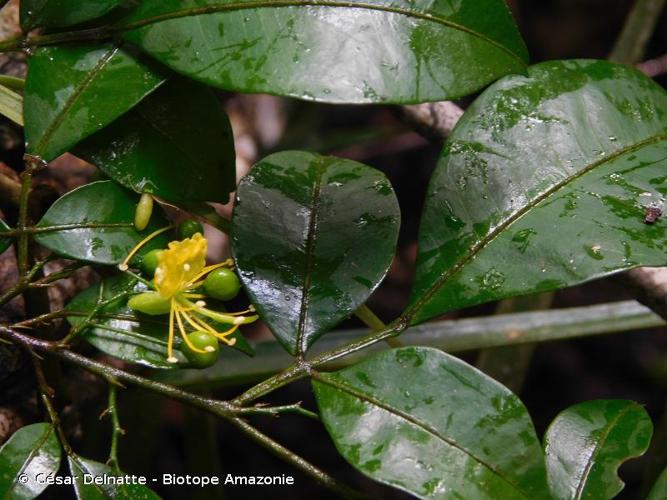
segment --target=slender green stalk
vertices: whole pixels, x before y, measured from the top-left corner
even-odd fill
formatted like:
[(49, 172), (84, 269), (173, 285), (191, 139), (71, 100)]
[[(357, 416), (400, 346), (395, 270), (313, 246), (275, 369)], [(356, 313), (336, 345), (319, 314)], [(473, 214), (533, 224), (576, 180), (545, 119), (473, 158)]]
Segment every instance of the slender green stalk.
[(103, 416), (108, 415), (111, 421), (111, 431), (112, 429), (109, 457), (106, 464), (116, 470), (119, 470), (118, 457), (118, 441), (120, 436), (125, 434), (125, 430), (121, 427), (117, 407), (117, 385), (111, 380), (108, 385), (108, 407)]
[(85, 329), (89, 326), (91, 322), (103, 308), (127, 296), (129, 292), (125, 290), (106, 299), (103, 298), (104, 290), (104, 282), (100, 283), (98, 299), (96, 305), (90, 311), (87, 317), (82, 321), (73, 326), (72, 327), (69, 332), (61, 341), (62, 346), (68, 345), (73, 340)]
[[(365, 324), (374, 331), (380, 331), (386, 328), (386, 324), (367, 306), (364, 304), (355, 311), (355, 315)], [(389, 346), (394, 348), (401, 347), (402, 343), (397, 339), (393, 338), (389, 338), (385, 340)]]
[(37, 382), (42, 401), (49, 415), (49, 417), (58, 435), (61, 444), (68, 455), (72, 455), (73, 452), (66, 435), (61, 425), (59, 415), (53, 404), (52, 400), (54, 393), (53, 389), (49, 385), (46, 379), (42, 366), (42, 362), (33, 351), (29, 348), (35, 372)]
[[(615, 333), (664, 326), (664, 320), (647, 308), (634, 301), (626, 301), (609, 304), (544, 311), (507, 314), (489, 317), (442, 321), (411, 327), (400, 336), (403, 345), (415, 345), (436, 347), (452, 353), (486, 348), (536, 343)], [(159, 379), (182, 386), (217, 386), (253, 382), (277, 372), (278, 374), (261, 382), (233, 401), (238, 404), (246, 404), (272, 391), (272, 386), (280, 387), (307, 374), (305, 367), (290, 364), (292, 359), (277, 342), (264, 342), (256, 345), (256, 354), (253, 360), (229, 350), (223, 352), (221, 361), (210, 369), (204, 380), (198, 372), (190, 371), (178, 373), (166, 372), (160, 375)], [(384, 349), (381, 345), (370, 347), (367, 352), (350, 355), (342, 359), (337, 356), (334, 363), (326, 353), (336, 348), (338, 352), (363, 335), (364, 330), (358, 329), (330, 333), (313, 346), (312, 350), (317, 356), (308, 363), (313, 367), (318, 367), (320, 363), (329, 363), (327, 368), (338, 368), (352, 364), (370, 353)]]
[(609, 57), (609, 60), (629, 65), (634, 65), (640, 62), (644, 55), (647, 47), (667, 0), (637, 0), (626, 21), (622, 31), (616, 42), (614, 47)]
[(28, 226), (28, 219), (29, 197), (31, 191), (34, 168), (29, 160), (27, 160), (25, 169), (21, 175), (21, 191), (19, 201), (19, 210), (18, 225), (17, 229), (20, 231), (18, 235), (18, 267), (20, 276), (24, 276), (28, 273), (29, 257), (29, 235), (25, 230)]

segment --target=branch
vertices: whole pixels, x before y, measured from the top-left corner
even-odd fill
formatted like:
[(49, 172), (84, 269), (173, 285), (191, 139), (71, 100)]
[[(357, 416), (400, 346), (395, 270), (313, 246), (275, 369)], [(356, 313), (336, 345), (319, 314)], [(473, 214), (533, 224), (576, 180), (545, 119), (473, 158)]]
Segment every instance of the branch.
[(619, 274), (615, 279), (620, 284), (635, 298), (641, 303), (645, 305), (667, 321), (667, 267), (653, 268), (643, 267), (638, 268)]
[[(61, 348), (59, 344), (28, 336), (6, 327), (0, 325), (0, 337), (21, 345), (31, 351), (45, 352), (78, 366), (105, 379), (111, 384), (118, 384), (124, 382), (152, 391), (201, 409), (219, 417), (226, 418), (261, 445), (314, 478), (319, 483), (346, 498), (361, 498), (360, 494), (351, 489), (262, 433), (243, 420), (239, 419), (236, 415), (259, 414), (298, 413), (314, 418), (315, 414), (310, 414), (297, 404), (271, 408), (264, 407), (242, 408), (226, 401), (216, 400), (193, 394), (163, 383), (153, 381), (95, 361), (66, 349)], [(54, 412), (50, 412), (53, 418), (57, 418)]]
[(622, 31), (609, 57), (609, 60), (623, 64), (632, 65), (639, 63), (642, 59), (649, 41), (660, 18), (660, 14), (667, 0), (638, 0), (628, 16)]
[[(599, 305), (544, 311), (504, 314), (495, 316), (431, 322), (409, 328), (399, 337), (403, 345), (429, 346), (453, 353), (496, 347), (555, 341), (659, 327), (665, 325), (664, 320), (650, 310), (633, 300)], [(251, 360), (233, 350), (222, 350), (220, 361), (204, 374), (193, 370), (160, 372), (156, 377), (160, 381), (181, 387), (210, 389), (242, 384), (257, 383), (274, 374), (281, 383), (295, 374), (299, 369), (290, 365), (294, 360), (277, 341), (265, 341), (256, 344), (256, 356)], [(312, 356), (334, 349), (360, 338), (369, 331), (360, 328), (333, 332), (319, 340), (311, 349)], [(325, 368), (338, 369), (355, 363), (372, 352), (379, 351), (385, 347), (379, 343), (367, 351), (338, 360)], [(254, 397), (248, 394), (241, 397), (236, 401), (250, 401)], [(259, 390), (253, 387), (252, 392)]]
[(413, 105), (407, 105), (400, 108), (402, 114), (406, 121), (412, 125), (417, 131), (428, 138), (435, 139), (440, 139), (447, 138), (462, 115), (463, 111), (458, 105), (451, 101), (443, 101)]
[(648, 60), (637, 65), (637, 68), (647, 76), (651, 78), (655, 78), (664, 74), (667, 73), (667, 53), (657, 58)]

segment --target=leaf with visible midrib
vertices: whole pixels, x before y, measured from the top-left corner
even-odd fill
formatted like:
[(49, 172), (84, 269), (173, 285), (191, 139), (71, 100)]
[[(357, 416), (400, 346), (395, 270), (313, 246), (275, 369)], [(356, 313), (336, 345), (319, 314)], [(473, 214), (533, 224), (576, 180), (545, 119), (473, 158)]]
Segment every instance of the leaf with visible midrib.
[[(159, 209), (155, 209), (148, 227), (141, 233), (134, 228), (133, 222), (139, 196), (111, 181), (98, 181), (80, 187), (64, 195), (53, 204), (36, 226), (35, 241), (63, 257), (101, 264), (117, 264), (123, 261), (132, 249), (144, 238), (153, 232), (168, 225)], [(137, 254), (137, 259), (153, 249), (166, 247), (169, 240), (167, 236), (163, 234), (154, 238), (141, 248)]]
[(416, 282), (408, 315), (414, 324), (451, 310), (502, 298), (561, 288), (637, 266), (666, 264), (667, 258), (666, 218), (659, 218), (655, 224), (645, 224), (645, 211), (652, 206), (663, 208), (667, 162), (667, 93), (654, 82), (633, 69), (602, 61), (553, 61), (530, 67), (528, 76), (507, 77), (486, 90), (465, 113), (446, 145), (430, 184), (420, 227)]
[(49, 161), (68, 150), (84, 138), (101, 129), (130, 109), (162, 83), (164, 78), (153, 65), (132, 55), (125, 50), (110, 44), (96, 44), (88, 43), (38, 48), (28, 62), (28, 75), (25, 86), (24, 101), (24, 115), (27, 152)]
[(225, 111), (212, 90), (197, 83), (179, 77), (168, 82), (145, 99), (129, 112), (83, 142), (73, 152), (94, 164), (119, 183), (140, 193), (147, 192), (172, 202), (187, 201), (209, 201), (226, 203), (236, 183), (235, 153), (232, 130)]
[(615, 497), (623, 488), (625, 484), (616, 476), (619, 466), (629, 459), (641, 456), (647, 449), (650, 443), (653, 428), (651, 420), (643, 407), (631, 401), (615, 400), (598, 400), (585, 402), (571, 407), (559, 414), (550, 426), (545, 436), (545, 449), (548, 480), (554, 498), (558, 500), (607, 499)]
[(159, 2), (142, 2), (117, 28), (128, 31), (124, 37), (173, 69), (210, 85), (231, 90), (277, 94), (325, 102), (373, 103), (435, 101), (469, 94), (507, 73), (524, 71), (527, 59), (526, 47), (503, 0), (464, 0), (459, 2), (420, 0), (408, 3), (391, 0), (346, 1), (324, 0), (254, 0), (229, 3), (218, 0), (163, 0)]
[[(36, 423), (22, 428), (15, 432), (9, 440), (0, 448), (0, 497), (4, 499), (8, 498), (26, 500), (35, 498), (49, 485), (36, 480), (39, 473), (44, 477), (57, 473), (61, 458), (61, 448), (54, 429), (52, 425), (45, 423)], [(20, 480), (21, 473), (25, 475), (28, 479), (25, 483)]]
[(238, 187), (232, 222), (232, 250), (241, 278), (254, 304), (277, 338), (291, 354), (303, 354), (312, 343), (363, 304), (385, 276), (394, 255), (400, 222), (400, 212), (393, 188), (382, 173), (357, 162), (310, 153), (292, 151), (271, 155), (254, 166)]
[(453, 498), (491, 499), (548, 498), (543, 455), (527, 410), (518, 398), (503, 386), (464, 362), (435, 349), (419, 347), (408, 347), (381, 353), (349, 368), (334, 373), (315, 374), (313, 384), (322, 419), (338, 450), (348, 462), (369, 477), (409, 492), (422, 499)]

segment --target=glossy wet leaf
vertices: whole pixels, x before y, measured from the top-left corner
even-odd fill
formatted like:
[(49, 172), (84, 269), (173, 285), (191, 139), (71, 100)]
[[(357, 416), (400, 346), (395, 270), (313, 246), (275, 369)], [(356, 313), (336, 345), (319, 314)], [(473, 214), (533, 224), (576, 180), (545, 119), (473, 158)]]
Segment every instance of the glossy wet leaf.
[(651, 490), (646, 500), (664, 500), (667, 496), (667, 467), (661, 474), (658, 478), (655, 484)]
[[(152, 232), (168, 225), (158, 208), (154, 210), (151, 222), (143, 232), (136, 231), (133, 224), (135, 209), (140, 196), (111, 181), (100, 181), (85, 185), (70, 192), (57, 200), (49, 209), (36, 226), (39, 231), (33, 236), (37, 242), (64, 257), (100, 264), (117, 264), (124, 260), (133, 247)], [(160, 235), (149, 242), (137, 253), (138, 257), (153, 249), (166, 247), (169, 240), (167, 235)]]
[[(139, 484), (95, 484), (93, 479), (98, 478), (116, 476), (124, 476), (123, 472), (98, 462), (77, 455), (68, 457), (69, 466), (71, 473), (75, 478), (74, 491), (78, 500), (108, 500), (112, 499), (127, 500), (158, 500), (161, 498), (147, 486)], [(88, 480), (83, 479), (88, 476)]]
[(506, 297), (561, 288), (637, 266), (657, 266), (667, 264), (667, 217), (660, 218), (653, 224), (644, 223), (648, 207), (663, 208), (667, 163), (667, 93), (650, 79), (632, 69), (602, 61), (557, 61), (531, 66), (528, 77), (516, 76), (503, 79), (485, 91), (464, 115), (446, 145), (429, 187), (420, 229), (416, 284), (411, 298), (413, 324), (448, 311)]
[(174, 70), (213, 86), (244, 92), (271, 93), (318, 101), (360, 103), (433, 101), (469, 94), (505, 74), (524, 71), (527, 59), (526, 49), (508, 9), (502, 0), (423, 1), (405, 3), (388, 0), (373, 0), (359, 4), (321, 1), (306, 4), (297, 0), (284, 0), (268, 3), (258, 0), (232, 4), (221, 0), (164, 0), (160, 2), (143, 2), (119, 25), (128, 31), (125, 37)]
[(39, 27), (65, 27), (85, 22), (102, 16), (124, 2), (123, 0), (20, 0), (20, 19), (21, 27), (26, 31)]
[(41, 473), (44, 477), (57, 473), (61, 459), (61, 448), (53, 426), (47, 423), (37, 423), (23, 427), (14, 433), (11, 437), (0, 449), (0, 498), (7, 499), (26, 500), (35, 498), (49, 485), (41, 484), (36, 479), (37, 475)]
[(253, 167), (238, 187), (232, 222), (232, 249), (241, 279), (258, 311), (278, 339), (291, 354), (303, 353), (314, 341), (362, 305), (383, 279), (393, 258), (400, 222), (400, 212), (393, 188), (382, 173), (357, 162), (303, 152), (284, 152), (269, 156)]
[(317, 374), (313, 384), (322, 419), (338, 450), (347, 461), (369, 477), (409, 492), (422, 499), (449, 498), (504, 499), (548, 497), (542, 451), (526, 409), (517, 396), (495, 381), (462, 361), (435, 349), (419, 347), (409, 347), (384, 352), (349, 368), (334, 373)]
[[(168, 316), (150, 316), (138, 314), (127, 307), (127, 301), (131, 292), (138, 293), (147, 289), (144, 285), (138, 284), (134, 278), (124, 274), (109, 278), (79, 293), (66, 307), (69, 312), (83, 313), (87, 315), (102, 303), (96, 315), (89, 321), (90, 326), (82, 331), (81, 337), (99, 350), (117, 358), (155, 368), (167, 369), (187, 366), (188, 362), (179, 349), (181, 342), (179, 335), (175, 339), (175, 355), (180, 363), (172, 364), (167, 362)], [(231, 336), (237, 340), (234, 348), (248, 354), (252, 354), (253, 350), (243, 336), (238, 330)], [(74, 326), (86, 320), (86, 315), (67, 316), (69, 323)]]
[[(4, 252), (11, 244), (12, 243), (12, 239), (7, 237), (0, 237), (0, 253)], [(8, 230), (12, 229), (1, 219), (0, 220), (0, 232), (10, 231)]]
[(49, 161), (67, 151), (81, 140), (104, 127), (130, 109), (163, 82), (163, 76), (142, 58), (111, 44), (91, 44), (84, 44), (44, 47), (38, 48), (28, 62), (28, 75), (25, 86), (24, 103), (24, 115), (27, 152)]
[(612, 499), (623, 489), (624, 484), (617, 476), (618, 467), (630, 458), (641, 456), (649, 446), (653, 429), (652, 422), (643, 407), (631, 401), (615, 400), (599, 400), (585, 402), (571, 407), (559, 414), (549, 427), (545, 436), (545, 446), (548, 480), (554, 498), (559, 500), (564, 499)]
[(235, 187), (235, 153), (231, 126), (222, 106), (212, 91), (200, 84), (183, 79), (176, 79), (169, 82), (141, 102), (131, 111), (85, 141), (74, 152), (99, 167), (110, 177), (123, 185), (140, 193), (147, 192), (173, 202), (184, 201), (213, 201), (227, 203), (230, 193)]

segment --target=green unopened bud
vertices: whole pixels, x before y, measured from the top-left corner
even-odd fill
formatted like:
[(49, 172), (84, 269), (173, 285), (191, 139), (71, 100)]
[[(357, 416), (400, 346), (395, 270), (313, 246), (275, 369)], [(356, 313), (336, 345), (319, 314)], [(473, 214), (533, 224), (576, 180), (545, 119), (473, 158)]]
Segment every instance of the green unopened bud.
[(204, 229), (201, 223), (193, 219), (188, 219), (181, 223), (178, 228), (179, 235), (180, 239), (191, 238), (194, 234), (199, 233), (204, 236)]
[(213, 365), (219, 357), (219, 344), (217, 339), (212, 335), (205, 331), (197, 331), (190, 333), (187, 337), (188, 341), (193, 347), (202, 352), (198, 352), (191, 349), (186, 341), (180, 348), (193, 367), (202, 369)]
[(135, 311), (150, 315), (163, 315), (169, 313), (171, 308), (171, 301), (162, 297), (158, 292), (153, 291), (149, 291), (131, 297), (128, 301), (128, 307)]
[(143, 231), (148, 225), (152, 215), (153, 207), (153, 196), (147, 193), (143, 193), (138, 203), (136, 208), (134, 221), (134, 225), (137, 231)]

